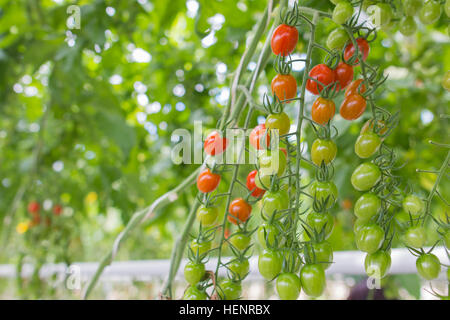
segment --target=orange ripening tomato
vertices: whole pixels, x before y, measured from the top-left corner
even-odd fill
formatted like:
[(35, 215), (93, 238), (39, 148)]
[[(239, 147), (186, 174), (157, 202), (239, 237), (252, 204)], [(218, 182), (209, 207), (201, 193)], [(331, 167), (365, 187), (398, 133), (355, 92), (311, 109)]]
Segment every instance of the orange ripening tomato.
[(312, 116), (312, 120), (322, 125), (326, 124), (330, 120), (332, 119), (335, 113), (335, 103), (331, 100), (320, 97), (318, 97), (314, 102), (312, 106), (311, 114)]
[(222, 138), (219, 132), (217, 131), (213, 131), (213, 132), (209, 134), (205, 140), (204, 145), (204, 149), (207, 154), (212, 156), (217, 155), (218, 155), (224, 152), (228, 144), (228, 140), (226, 138)]
[(263, 189), (258, 188), (255, 183), (255, 176), (256, 176), (258, 172), (257, 170), (253, 170), (248, 174), (246, 182), (246, 185), (249, 190), (250, 191), (254, 190), (253, 191), (251, 194), (252, 196), (257, 198), (262, 196), (265, 192), (265, 190)]
[(334, 69), (335, 76), (335, 80), (337, 84), (336, 90), (338, 91), (342, 90), (347, 87), (352, 80), (353, 80), (354, 72), (353, 67), (343, 62), (339, 62), (338, 66)]
[(230, 203), (228, 219), (229, 221), (230, 222), (236, 225), (239, 224), (246, 222), (249, 218), (251, 213), (252, 208), (250, 204), (248, 204), (245, 200), (241, 198), (237, 198)]
[(255, 149), (260, 150), (267, 148), (270, 144), (270, 137), (268, 133), (267, 132), (265, 124), (261, 124), (257, 126), (251, 131), (249, 139), (250, 139), (250, 143)]
[(209, 168), (204, 169), (199, 175), (197, 179), (197, 186), (199, 191), (204, 193), (208, 193), (214, 191), (217, 187), (220, 181), (221, 177), (219, 174), (212, 173)]
[[(281, 101), (295, 98), (297, 94), (297, 82), (294, 76), (289, 74), (285, 75), (281, 74), (277, 74), (272, 80), (271, 84), (272, 94), (278, 97)], [(287, 101), (288, 104), (293, 101)]]
[[(309, 73), (309, 77), (313, 79), (308, 79), (306, 85), (306, 89), (313, 94), (318, 95), (319, 91), (323, 90), (324, 86), (328, 86), (335, 81), (335, 75), (333, 70), (329, 68), (326, 64), (318, 64), (311, 69)], [(318, 84), (314, 79), (322, 84)]]
[(340, 109), (340, 113), (343, 118), (347, 120), (354, 120), (359, 118), (364, 112), (366, 108), (366, 99), (362, 96), (358, 94), (354, 94), (346, 97), (342, 103)]
[(282, 56), (286, 56), (292, 53), (297, 45), (298, 39), (298, 31), (296, 27), (284, 24), (280, 24), (274, 31), (271, 40), (271, 47), (274, 54), (277, 55), (281, 54)]
[[(367, 59), (370, 49), (368, 41), (364, 38), (359, 38), (357, 39), (356, 40), (356, 44), (357, 42), (359, 52), (362, 54), (363, 62)], [(356, 51), (354, 46), (352, 42), (349, 42), (345, 48), (344, 51), (344, 59), (347, 61), (353, 56), (357, 53), (354, 51)], [(354, 63), (359, 64), (359, 59), (356, 59)]]
[[(358, 79), (354, 81), (349, 85), (348, 86), (345, 91), (345, 97), (352, 94), (363, 94), (366, 90), (366, 88), (363, 82), (363, 79)], [(358, 91), (359, 89), (359, 93)]]

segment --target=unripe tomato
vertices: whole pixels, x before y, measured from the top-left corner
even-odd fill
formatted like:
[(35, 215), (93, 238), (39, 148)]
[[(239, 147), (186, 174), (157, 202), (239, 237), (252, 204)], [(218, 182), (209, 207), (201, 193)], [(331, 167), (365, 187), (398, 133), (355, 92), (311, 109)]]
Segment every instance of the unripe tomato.
[(249, 272), (249, 263), (247, 259), (236, 259), (227, 264), (227, 265), (232, 277), (236, 280), (242, 280), (246, 277)]
[(258, 172), (255, 177), (255, 183), (256, 187), (261, 188), (259, 189), (269, 190), (271, 186), (271, 181), (272, 175), (265, 173)]
[(374, 253), (366, 255), (365, 260), (365, 264), (364, 262), (366, 272), (368, 276), (380, 279), (384, 277), (389, 269), (391, 265), (391, 257), (389, 253), (383, 250), (379, 250)]
[(340, 114), (344, 119), (349, 120), (355, 120), (359, 118), (364, 112), (366, 108), (366, 99), (362, 96), (359, 94), (351, 94), (346, 97), (342, 103), (340, 107)]
[(427, 238), (426, 231), (422, 226), (412, 226), (408, 228), (403, 236), (403, 240), (405, 244), (406, 245), (410, 247), (417, 248), (422, 248), (426, 243)]
[(271, 114), (267, 117), (266, 122), (265, 124), (268, 131), (271, 132), (270, 130), (278, 130), (279, 137), (288, 133), (289, 133), (290, 125), (290, 120), (288, 116), (285, 112), (280, 112), (282, 113), (275, 114)]
[(331, 100), (320, 97), (318, 97), (313, 103), (311, 112), (312, 120), (322, 125), (326, 124), (327, 123), (332, 119), (335, 113), (335, 103)]
[(419, 217), (421, 215), (425, 212), (425, 206), (423, 202), (418, 196), (414, 195), (408, 195), (403, 199), (402, 206), (406, 213), (411, 214), (412, 217), (415, 218)]
[(252, 129), (249, 138), (250, 143), (255, 149), (260, 150), (269, 147), (270, 143), (270, 137), (267, 132), (265, 124), (261, 124)]
[(184, 272), (184, 276), (186, 280), (189, 284), (193, 286), (197, 284), (202, 279), (205, 274), (205, 265), (201, 263), (196, 263), (192, 261), (190, 261), (185, 265)]
[(331, 181), (317, 181), (317, 180), (310, 184), (310, 194), (320, 203), (324, 203), (326, 200), (326, 209), (329, 209), (334, 206), (335, 202), (337, 201), (338, 191), (336, 185)]
[(234, 281), (230, 279), (224, 279), (224, 280), (220, 282), (219, 286), (221, 290), (219, 290), (219, 294), (223, 300), (235, 300), (239, 299), (242, 293), (242, 287), (240, 282), (238, 281)]
[(265, 279), (270, 280), (274, 279), (281, 271), (283, 260), (281, 253), (277, 251), (270, 250), (266, 250), (258, 257), (258, 268), (260, 273)]
[(207, 154), (212, 156), (221, 154), (225, 150), (228, 145), (228, 141), (226, 138), (222, 138), (219, 132), (217, 131), (213, 131), (213, 132), (209, 134), (205, 140), (204, 145), (204, 149)]
[(259, 243), (263, 246), (264, 249), (269, 249), (274, 247), (279, 234), (279, 231), (275, 225), (267, 223), (264, 223), (258, 227), (257, 234), (258, 239)]
[(301, 285), (300, 278), (294, 273), (281, 273), (277, 278), (276, 285), (277, 292), (281, 300), (296, 300), (300, 293), (301, 289)]
[(249, 191), (252, 191), (251, 195), (257, 198), (261, 196), (265, 193), (265, 190), (257, 187), (255, 183), (255, 178), (258, 172), (257, 170), (253, 170), (248, 174), (246, 182), (246, 185)]
[(278, 153), (274, 150), (263, 150), (259, 152), (257, 160), (259, 167), (259, 173), (262, 175), (270, 175), (277, 174), (279, 177), (283, 175), (286, 167), (286, 156), (284, 152), (279, 148)]
[(306, 85), (306, 89), (313, 94), (317, 95), (324, 87), (329, 85), (335, 81), (335, 76), (333, 70), (329, 68), (326, 64), (318, 64), (311, 69), (309, 73), (309, 77), (316, 80), (322, 84), (318, 84), (315, 80), (308, 79)]
[(239, 224), (246, 222), (249, 219), (252, 209), (251, 205), (247, 203), (244, 199), (240, 198), (237, 198), (230, 203), (229, 210), (228, 221), (236, 225)]
[(337, 91), (342, 90), (345, 88), (352, 82), (354, 75), (353, 67), (341, 61), (338, 65), (334, 70), (335, 75), (335, 79), (338, 84), (336, 88)]
[(386, 133), (388, 129), (388, 128), (385, 123), (381, 120), (377, 120), (376, 123), (377, 123), (377, 127), (376, 132), (375, 131), (374, 125), (376, 120), (370, 119), (368, 120), (367, 120), (361, 129), (360, 134), (361, 135), (365, 133), (370, 132), (376, 133), (380, 135), (382, 135)]
[[(278, 97), (281, 101), (295, 98), (297, 94), (297, 82), (294, 76), (290, 74), (285, 75), (283, 74), (278, 74), (272, 79), (271, 86), (272, 94)], [(293, 101), (287, 101), (288, 104)]]
[(401, 21), (399, 27), (399, 31), (405, 36), (409, 36), (413, 35), (416, 31), (417, 27), (417, 25), (413, 17), (411, 16), (405, 16)]
[(331, 50), (338, 49), (336, 50), (341, 50), (349, 39), (349, 37), (347, 33), (344, 29), (340, 28), (336, 28), (338, 29), (333, 30), (328, 36), (326, 43), (327, 47)]
[[(356, 41), (358, 48), (359, 52), (362, 56), (364, 62), (367, 58), (370, 50), (369, 44), (365, 38), (357, 38)], [(345, 48), (344, 53), (344, 57), (345, 61), (347, 61), (356, 54), (356, 51), (353, 42), (349, 42)], [(359, 59), (356, 59), (354, 63), (359, 65)]]
[(362, 9), (367, 12), (368, 8), (373, 5), (377, 3), (377, 1), (375, 0), (363, 0)]
[(369, 224), (368, 220), (357, 218), (354, 223), (353, 230), (355, 234), (356, 235), (362, 228), (363, 227)]
[(442, 85), (445, 90), (450, 91), (450, 71), (447, 71), (444, 76), (442, 81)]
[(382, 228), (376, 224), (369, 224), (362, 227), (356, 234), (355, 238), (358, 249), (365, 252), (370, 253), (368, 254), (374, 253), (381, 248), (385, 238), (385, 234)]
[(345, 91), (345, 97), (355, 94), (363, 94), (366, 90), (365, 83), (364, 85), (363, 79), (358, 79), (353, 81), (347, 86), (347, 87)]
[(311, 149), (311, 159), (316, 165), (320, 166), (323, 162), (327, 165), (335, 159), (337, 152), (337, 147), (333, 140), (316, 139), (313, 143)]
[(37, 201), (33, 201), (31, 202), (30, 202), (27, 208), (30, 214), (31, 213), (38, 213), (40, 209), (40, 205)]
[(206, 293), (202, 290), (199, 289), (195, 286), (190, 286), (185, 292), (183, 298), (183, 300), (206, 300), (207, 298), (207, 297)]
[[(329, 268), (329, 267), (333, 261), (333, 251), (331, 246), (329, 242), (325, 241), (324, 241), (317, 243), (317, 242), (312, 244), (312, 248), (314, 251), (315, 262), (322, 265), (324, 269), (325, 270)], [(313, 257), (313, 253), (311, 249), (309, 250), (308, 251), (310, 256)]]
[(330, 212), (320, 213), (317, 212), (311, 211), (306, 218), (306, 222), (309, 227), (310, 227), (318, 233), (320, 233), (324, 228), (324, 233), (325, 239), (329, 238), (334, 227), (334, 219)]
[(376, 134), (372, 132), (368, 132), (359, 136), (355, 144), (355, 152), (359, 157), (364, 159), (370, 157), (375, 154), (378, 150), (381, 144), (381, 141), (380, 137)]
[(444, 10), (447, 16), (450, 17), (450, 0), (446, 0), (444, 7)]
[(439, 20), (441, 13), (441, 6), (439, 2), (432, 0), (427, 2), (426, 2), (421, 9), (419, 13), (419, 18), (422, 23), (426, 25), (435, 23), (435, 22)]
[(203, 193), (208, 193), (214, 191), (217, 187), (220, 181), (221, 177), (219, 174), (212, 173), (209, 168), (205, 168), (199, 175), (197, 179), (197, 186), (199, 191)]
[(211, 248), (211, 241), (204, 241), (200, 242), (196, 239), (193, 239), (191, 242), (190, 247), (194, 254), (199, 256), (200, 257), (208, 253)]
[(416, 261), (416, 267), (418, 272), (420, 276), (427, 280), (431, 280), (436, 278), (438, 277), (441, 270), (440, 262), (439, 260), (434, 254), (428, 253), (429, 254), (424, 254), (420, 255), (418, 259)]
[(274, 30), (271, 41), (271, 45), (272, 51), (275, 55), (279, 55), (286, 56), (293, 52), (297, 44), (298, 40), (298, 31), (295, 26), (290, 26), (285, 24), (281, 24)]
[(367, 12), (369, 14), (369, 18), (373, 24), (379, 27), (381, 27), (385, 26), (389, 24), (392, 18), (393, 12), (392, 14), (392, 9), (390, 5), (386, 3), (378, 3), (378, 4), (368, 7)]
[(341, 0), (341, 1), (337, 3), (333, 11), (332, 16), (333, 21), (337, 24), (343, 24), (345, 23), (352, 17), (353, 13), (353, 6), (346, 0)]
[(326, 279), (324, 270), (322, 264), (307, 264), (301, 269), (300, 274), (300, 278), (302, 287), (304, 291), (308, 296), (313, 297), (319, 297), (323, 292), (326, 286)]
[(378, 213), (381, 207), (381, 201), (378, 196), (372, 193), (365, 193), (356, 201), (354, 211), (355, 215), (359, 218), (363, 220), (367, 221)]
[(400, 230), (404, 230), (409, 224), (410, 219), (408, 214), (403, 210), (400, 210), (394, 214), (394, 217), (396, 225)]
[(270, 191), (265, 193), (262, 199), (262, 208), (261, 213), (265, 219), (271, 219), (272, 216), (275, 215), (274, 219), (276, 219), (286, 212), (282, 213), (279, 212), (289, 208), (289, 197), (288, 193), (285, 189), (281, 189), (277, 191)]
[(217, 207), (206, 207), (201, 205), (197, 211), (196, 215), (197, 219), (201, 224), (203, 226), (209, 227), (210, 226), (214, 224), (216, 220), (218, 215), (218, 211)]
[(404, 0), (402, 1), (403, 7), (403, 12), (408, 16), (412, 16), (416, 15), (417, 11), (421, 8), (423, 0)]
[(365, 162), (358, 166), (354, 171), (351, 177), (351, 182), (354, 188), (359, 191), (367, 191), (376, 185), (381, 178), (381, 172), (379, 168), (374, 164), (369, 162)]
[(234, 247), (240, 251), (242, 251), (246, 249), (250, 244), (251, 240), (251, 237), (245, 234), (241, 233), (236, 233), (232, 235), (231, 236), (228, 240)]

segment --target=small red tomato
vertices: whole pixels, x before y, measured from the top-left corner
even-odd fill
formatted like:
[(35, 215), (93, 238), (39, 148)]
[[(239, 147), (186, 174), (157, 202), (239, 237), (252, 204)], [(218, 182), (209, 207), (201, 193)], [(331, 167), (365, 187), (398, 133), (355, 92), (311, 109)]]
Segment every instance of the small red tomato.
[(38, 213), (40, 209), (40, 205), (37, 201), (33, 201), (29, 203), (28, 208), (29, 213)]
[[(366, 88), (363, 82), (363, 79), (358, 79), (352, 82), (348, 86), (345, 91), (345, 97), (352, 94), (361, 94), (365, 92), (366, 90)], [(359, 89), (359, 93), (358, 91)]]
[(257, 198), (261, 196), (265, 193), (265, 190), (263, 189), (258, 188), (255, 183), (255, 176), (256, 176), (258, 172), (257, 170), (254, 170), (250, 172), (247, 177), (246, 185), (249, 190), (250, 191), (254, 190), (253, 191), (251, 194), (252, 196)]
[(331, 100), (320, 97), (318, 97), (313, 103), (311, 112), (312, 120), (320, 124), (325, 124), (330, 120), (332, 119), (335, 113), (335, 103)]
[[(267, 132), (265, 124), (261, 124), (257, 126), (251, 131), (249, 139), (250, 139), (250, 143), (255, 149), (260, 150), (264, 149), (263, 145), (267, 146), (265, 148), (269, 147), (270, 143), (270, 136), (265, 132)], [(264, 142), (265, 139), (265, 144)]]
[(228, 144), (228, 140), (223, 137), (223, 139), (218, 131), (214, 131), (208, 135), (204, 143), (204, 149), (207, 154), (212, 156), (217, 155), (218, 155), (224, 152)]
[(62, 211), (62, 209), (63, 209), (61, 205), (58, 204), (53, 207), (53, 211), (54, 215), (58, 216), (61, 215)]
[[(365, 38), (359, 38), (355, 40), (358, 46), (358, 51), (362, 54), (363, 60), (364, 62), (367, 58), (370, 50), (369, 44)], [(344, 59), (347, 61), (353, 56), (355, 55), (355, 48), (352, 42), (351, 42), (345, 47), (344, 54)], [(359, 64), (359, 59), (356, 59), (354, 63)]]
[[(271, 84), (272, 94), (277, 96), (281, 101), (295, 98), (297, 94), (297, 83), (295, 77), (289, 74), (288, 75), (278, 74), (273, 78)], [(291, 100), (286, 103), (292, 102)]]
[(228, 239), (230, 235), (230, 231), (227, 227), (224, 232), (224, 238), (227, 239)]
[(230, 222), (236, 225), (239, 224), (246, 222), (250, 216), (252, 208), (250, 204), (248, 204), (245, 200), (241, 198), (237, 198), (230, 203), (228, 219)]
[(286, 56), (292, 53), (297, 45), (298, 39), (298, 31), (296, 27), (284, 24), (280, 24), (274, 31), (271, 40), (271, 47), (274, 54), (277, 55), (281, 54), (282, 56)]
[(342, 90), (349, 85), (349, 84), (353, 79), (354, 74), (353, 67), (343, 62), (339, 62), (338, 66), (334, 69), (335, 77), (335, 81), (338, 82), (336, 89), (338, 91)]
[(197, 179), (197, 186), (200, 192), (206, 193), (214, 191), (217, 187), (220, 181), (221, 177), (219, 174), (215, 174), (211, 172), (209, 168), (204, 169), (199, 175)]
[(358, 94), (354, 94), (347, 96), (342, 103), (340, 109), (340, 113), (343, 118), (347, 120), (354, 120), (360, 117), (364, 112), (366, 108), (366, 102), (365, 98)]
[(308, 79), (306, 85), (306, 89), (313, 94), (319, 94), (319, 90), (323, 90), (324, 86), (327, 86), (335, 81), (335, 75), (332, 69), (331, 69), (325, 64), (320, 64), (315, 66), (311, 69), (309, 73), (309, 77), (316, 80), (322, 84), (318, 84), (315, 80)]

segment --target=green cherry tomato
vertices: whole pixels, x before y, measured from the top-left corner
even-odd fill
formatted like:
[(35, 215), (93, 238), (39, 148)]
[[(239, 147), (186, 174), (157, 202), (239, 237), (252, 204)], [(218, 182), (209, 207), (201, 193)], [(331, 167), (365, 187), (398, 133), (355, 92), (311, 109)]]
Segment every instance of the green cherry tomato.
[(368, 8), (371, 6), (376, 4), (378, 2), (375, 0), (363, 0), (363, 2), (362, 9), (367, 12)]
[(327, 165), (335, 159), (337, 152), (337, 146), (332, 140), (316, 139), (313, 143), (311, 149), (311, 159), (316, 165), (320, 166), (323, 162)]
[(285, 210), (289, 208), (289, 197), (288, 193), (285, 189), (281, 189), (277, 191), (269, 191), (265, 193), (262, 199), (262, 208), (261, 213), (266, 219), (270, 219), (275, 213), (274, 219), (278, 219), (276, 218), (283, 214), (278, 212)]
[(422, 248), (426, 243), (427, 238), (426, 231), (422, 226), (412, 226), (408, 228), (403, 236), (403, 240), (405, 244), (406, 245), (410, 247), (417, 248)]
[(359, 250), (369, 253), (373, 253), (380, 249), (384, 241), (385, 235), (383, 229), (379, 226), (375, 224), (369, 224), (360, 228), (356, 234), (356, 244)]
[[(442, 84), (443, 88), (447, 90), (448, 91), (450, 91), (450, 71), (447, 71), (444, 76), (442, 80)], [(450, 27), (449, 25), (449, 29), (450, 31)]]
[(194, 255), (198, 255), (200, 257), (206, 254), (211, 248), (211, 241), (207, 242), (198, 242), (197, 239), (193, 239), (190, 246), (194, 254)]
[(271, 186), (271, 182), (272, 176), (271, 174), (262, 174), (259, 170), (255, 176), (255, 183), (256, 187), (261, 188), (259, 189), (269, 190)]
[(374, 164), (369, 162), (365, 162), (358, 166), (354, 171), (351, 177), (351, 182), (354, 188), (359, 191), (367, 191), (377, 184), (381, 177), (381, 172), (379, 168)]
[(205, 292), (201, 290), (194, 286), (190, 286), (185, 292), (183, 298), (183, 300), (206, 300), (207, 298), (207, 296)]
[(353, 230), (355, 234), (356, 235), (359, 231), (363, 227), (369, 224), (369, 222), (368, 221), (363, 219), (357, 218), (354, 223)]
[(258, 258), (258, 268), (260, 273), (265, 279), (270, 280), (274, 279), (281, 271), (283, 260), (281, 253), (278, 251), (269, 250), (265, 250)]
[(418, 272), (420, 276), (427, 280), (431, 280), (436, 278), (438, 277), (441, 270), (440, 262), (439, 260), (434, 254), (428, 253), (429, 254), (424, 254), (420, 255), (418, 259), (416, 261), (416, 267)]
[(327, 47), (331, 50), (338, 49), (336, 50), (341, 50), (347, 42), (349, 40), (349, 36), (345, 30), (341, 28), (336, 28), (338, 29), (335, 29), (328, 35), (326, 43)]
[(365, 264), (364, 262), (366, 272), (368, 276), (380, 279), (384, 277), (389, 269), (391, 265), (391, 257), (389, 253), (383, 250), (379, 250), (374, 253), (366, 255), (365, 260)]
[(224, 280), (220, 282), (219, 286), (221, 290), (219, 290), (219, 294), (223, 300), (235, 300), (239, 299), (242, 293), (242, 289), (241, 284), (239, 281), (234, 281), (230, 279), (224, 279)]
[(447, 16), (450, 17), (450, 0), (446, 0), (444, 7), (444, 10)]
[(425, 207), (423, 202), (418, 196), (414, 195), (409, 195), (404, 198), (404, 199), (402, 203), (402, 206), (405, 212), (409, 214), (414, 218), (416, 218), (423, 214), (425, 210)]
[(410, 220), (409, 215), (403, 210), (399, 210), (401, 211), (397, 211), (394, 215), (395, 222), (397, 227), (401, 230), (404, 230), (406, 225), (408, 224)]
[(282, 273), (277, 277), (276, 284), (277, 293), (282, 300), (296, 300), (300, 294), (301, 288), (300, 278), (296, 274), (292, 273)]
[(232, 235), (231, 236), (228, 240), (234, 247), (240, 251), (242, 251), (246, 249), (250, 244), (251, 240), (251, 237), (245, 234), (241, 233), (236, 233)]
[(421, 9), (419, 13), (419, 18), (422, 23), (426, 25), (434, 23), (438, 20), (441, 14), (441, 6), (439, 2), (431, 0), (431, 1), (426, 2)]
[[(323, 242), (314, 243), (312, 244), (312, 248), (314, 251), (315, 262), (322, 265), (325, 270), (328, 269), (333, 261), (333, 251), (331, 246), (329, 242), (325, 241), (321, 241)], [(313, 257), (313, 252), (310, 248), (309, 253), (310, 257)]]
[(196, 215), (197, 219), (202, 225), (207, 227), (213, 225), (215, 222), (217, 218), (218, 214), (218, 208), (216, 207), (206, 207), (202, 205), (199, 208)]
[(275, 247), (275, 242), (279, 234), (279, 231), (275, 225), (266, 223), (264, 223), (258, 227), (257, 234), (258, 239), (259, 243), (266, 249)]
[(375, 25), (379, 27), (385, 26), (389, 24), (392, 18), (393, 12), (392, 14), (392, 9), (390, 5), (386, 3), (378, 3), (378, 4), (368, 7), (367, 12), (369, 16), (369, 18), (372, 22)]
[(334, 206), (335, 202), (337, 201), (338, 191), (336, 185), (331, 181), (317, 181), (317, 180), (310, 184), (310, 192), (313, 197), (320, 203), (326, 205), (326, 209), (329, 209)]
[(323, 292), (325, 288), (326, 284), (326, 280), (324, 268), (321, 264), (307, 264), (301, 269), (300, 274), (300, 278), (302, 287), (304, 291), (308, 296), (315, 297), (319, 297)]
[(405, 36), (411, 36), (416, 32), (417, 26), (417, 25), (413, 17), (411, 16), (405, 16), (401, 21), (399, 27), (399, 31)]
[(285, 112), (280, 112), (282, 113), (274, 114), (270, 114), (267, 118), (265, 124), (268, 131), (270, 134), (270, 130), (278, 130), (279, 137), (288, 133), (289, 133), (290, 127), (290, 120), (288, 116)]
[(422, 6), (423, 2), (422, 0), (404, 0), (402, 1), (403, 7), (403, 12), (404, 12), (406, 16), (414, 16)]
[(227, 265), (232, 277), (236, 280), (243, 280), (247, 275), (249, 271), (249, 263), (247, 259), (236, 259), (232, 261)]
[(318, 233), (320, 233), (324, 228), (324, 234), (325, 238), (328, 238), (331, 234), (332, 231), (334, 227), (334, 219), (330, 212), (322, 213), (320, 213), (312, 211), (313, 212), (310, 212), (306, 218), (306, 222), (309, 227), (310, 227)]
[(355, 144), (355, 153), (361, 158), (368, 158), (375, 154), (379, 148), (381, 144), (381, 140), (379, 136), (375, 133), (371, 132), (367, 132), (365, 133), (360, 135), (357, 140)]
[(368, 220), (378, 213), (381, 207), (381, 200), (375, 194), (371, 193), (365, 193), (355, 202), (354, 212), (357, 217), (363, 220)]
[[(280, 149), (278, 153), (273, 151), (267, 150), (263, 150), (259, 152), (258, 156), (259, 172), (262, 175), (271, 175), (276, 174), (281, 177), (284, 172), (286, 167), (286, 157), (283, 151)], [(258, 175), (255, 178), (255, 184), (259, 187), (257, 182)]]
[(343, 24), (345, 23), (352, 17), (353, 13), (353, 7), (351, 3), (346, 0), (341, 0), (341, 1), (337, 3), (333, 11), (332, 16), (333, 21), (337, 24)]
[(194, 285), (198, 283), (203, 277), (205, 274), (205, 268), (204, 264), (200, 263), (196, 263), (192, 261), (190, 261), (185, 265), (184, 272), (184, 276), (186, 280), (190, 285)]
[(448, 230), (444, 233), (443, 237), (444, 243), (447, 249), (450, 249), (450, 230)]

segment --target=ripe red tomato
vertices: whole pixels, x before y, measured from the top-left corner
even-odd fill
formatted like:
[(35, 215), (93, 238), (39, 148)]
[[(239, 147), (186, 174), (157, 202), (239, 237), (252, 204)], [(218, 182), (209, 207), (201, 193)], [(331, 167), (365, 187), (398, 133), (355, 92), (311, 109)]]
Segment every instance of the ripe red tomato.
[(28, 208), (29, 213), (38, 213), (40, 209), (40, 205), (37, 201), (33, 201), (29, 203)]
[(312, 120), (318, 123), (323, 125), (327, 123), (328, 123), (328, 121), (332, 119), (335, 113), (335, 103), (331, 100), (320, 97), (318, 97), (313, 103), (311, 112)]
[(61, 205), (58, 204), (53, 207), (53, 211), (54, 215), (58, 216), (61, 215), (62, 211), (62, 209), (63, 209)]
[(274, 31), (271, 40), (271, 47), (274, 54), (277, 55), (281, 54), (282, 56), (286, 56), (292, 53), (297, 45), (298, 39), (298, 31), (296, 27), (284, 24), (280, 24)]
[(349, 84), (353, 79), (354, 74), (353, 67), (343, 62), (339, 62), (338, 66), (334, 69), (335, 79), (336, 82), (338, 82), (336, 89), (338, 91), (342, 90), (348, 86)]
[[(281, 101), (291, 99), (296, 97), (297, 93), (297, 83), (295, 77), (289, 74), (285, 75), (281, 74), (277, 74), (273, 79), (271, 83), (272, 94), (278, 97)], [(292, 102), (291, 100), (286, 103)]]
[(347, 96), (342, 103), (340, 107), (340, 114), (344, 119), (349, 120), (354, 120), (359, 118), (364, 112), (366, 108), (366, 101), (364, 97), (358, 94), (354, 94)]
[[(265, 124), (260, 124), (253, 129), (250, 134), (250, 143), (255, 149), (260, 150), (269, 147), (270, 143), (270, 136), (265, 132), (267, 132)], [(265, 139), (265, 144), (264, 142)]]
[(324, 86), (327, 86), (335, 81), (335, 75), (332, 69), (331, 69), (325, 64), (320, 64), (315, 66), (311, 69), (309, 73), (309, 77), (318, 81), (323, 85), (318, 84), (314, 81), (310, 79), (307, 80), (306, 89), (313, 94), (319, 94), (319, 90), (323, 90)]
[(248, 175), (246, 184), (249, 191), (253, 191), (251, 194), (252, 196), (257, 198), (262, 196), (265, 192), (265, 190), (263, 189), (258, 188), (255, 183), (255, 176), (256, 176), (258, 172), (257, 170), (252, 170)]
[(214, 131), (208, 135), (204, 143), (204, 149), (207, 154), (210, 155), (215, 156), (213, 155), (218, 155), (224, 152), (228, 144), (228, 140), (223, 137), (223, 139), (218, 131)]
[[(345, 91), (345, 97), (346, 97), (353, 94), (361, 94), (365, 92), (366, 90), (366, 88), (363, 82), (363, 79), (358, 79), (352, 82), (348, 86)], [(359, 89), (359, 93), (358, 91)]]
[(204, 169), (199, 175), (197, 179), (197, 186), (200, 192), (206, 193), (214, 191), (217, 187), (219, 183), (221, 178), (219, 174), (212, 173), (209, 168)]
[(230, 222), (236, 225), (239, 224), (246, 222), (250, 216), (252, 208), (250, 204), (248, 204), (245, 200), (241, 198), (237, 198), (230, 203), (228, 219)]
[[(358, 46), (358, 50), (362, 55), (363, 61), (365, 61), (366, 60), (370, 50), (369, 44), (365, 38), (359, 38), (355, 40)], [(345, 47), (344, 52), (344, 59), (347, 61), (352, 57), (355, 55), (355, 48), (352, 42), (351, 42)], [(356, 59), (354, 63), (359, 64), (359, 59)]]

